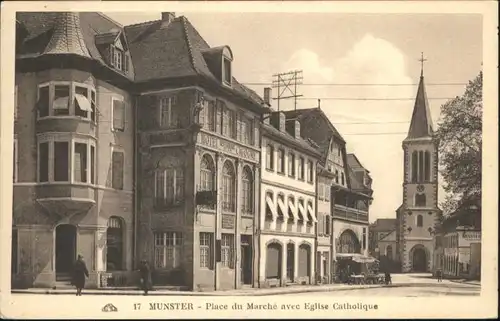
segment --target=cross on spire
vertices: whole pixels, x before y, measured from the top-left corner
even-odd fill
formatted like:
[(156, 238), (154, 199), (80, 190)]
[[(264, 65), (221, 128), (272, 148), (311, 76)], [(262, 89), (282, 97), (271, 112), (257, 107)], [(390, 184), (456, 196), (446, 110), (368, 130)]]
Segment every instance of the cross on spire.
[(421, 63), (421, 77), (423, 77), (423, 70), (424, 62), (428, 60), (424, 58), (423, 53), (422, 51), (421, 53), (421, 58), (419, 60)]

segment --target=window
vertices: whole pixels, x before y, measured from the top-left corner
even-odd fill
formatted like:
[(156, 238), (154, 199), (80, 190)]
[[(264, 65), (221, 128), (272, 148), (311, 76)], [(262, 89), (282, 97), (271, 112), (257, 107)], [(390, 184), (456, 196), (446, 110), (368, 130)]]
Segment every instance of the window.
[(234, 235), (232, 234), (222, 234), (221, 237), (222, 237), (221, 242), (221, 262), (223, 267), (233, 268), (234, 243)]
[(328, 183), (326, 184), (325, 185), (325, 200), (326, 202), (330, 202), (331, 191), (331, 187)]
[(330, 235), (330, 217), (327, 213), (327, 215), (325, 215), (325, 233), (326, 235)]
[(337, 170), (335, 170), (335, 183), (337, 183), (338, 185), (339, 181), (339, 171)]
[(223, 108), (222, 130), (222, 135), (227, 136), (225, 137), (235, 138), (236, 131), (235, 130), (235, 115), (234, 111), (227, 108)]
[(424, 194), (416, 194), (415, 197), (415, 206), (418, 207), (425, 207), (426, 205), (426, 195)]
[(12, 234), (11, 259), (11, 273), (13, 274), (17, 274), (18, 272), (18, 230), (16, 229), (12, 229)]
[(303, 157), (299, 157), (299, 168), (298, 179), (300, 180), (304, 180), (305, 172), (305, 161)]
[(19, 140), (15, 139), (13, 141), (13, 182), (17, 182), (18, 176), (18, 141)]
[(167, 169), (160, 169), (155, 172), (155, 205), (159, 208), (180, 204), (184, 199), (184, 172), (183, 168), (169, 168)]
[(293, 223), (295, 219), (294, 210), (296, 210), (295, 204), (295, 200), (293, 196), (289, 196), (288, 199), (288, 221), (291, 223)]
[(55, 85), (54, 88), (54, 93), (53, 110), (55, 116), (58, 116), (69, 115), (69, 104), (70, 86), (68, 85)]
[(304, 222), (304, 212), (308, 210), (304, 208), (304, 201), (303, 199), (299, 199), (298, 204), (300, 205), (298, 206), (299, 210), (298, 209), (299, 218), (298, 223), (301, 224), (305, 223)]
[(87, 182), (87, 167), (88, 169), (87, 162), (87, 144), (81, 143), (75, 143), (74, 148), (74, 166), (73, 170), (74, 176), (74, 180), (77, 182)]
[(123, 52), (119, 49), (115, 47), (114, 46), (114, 51), (113, 64), (115, 68), (119, 70), (123, 70)]
[(178, 268), (181, 264), (181, 257), (182, 247), (183, 241), (182, 234), (177, 232), (157, 232), (154, 233), (155, 255), (154, 264), (155, 268), (164, 269)]
[(277, 160), (278, 166), (278, 170), (277, 168), (278, 173), (284, 173), (285, 171), (285, 153), (284, 149), (280, 149), (282, 148), (278, 149), (278, 156)]
[(123, 240), (124, 234), (124, 227), (123, 220), (119, 217), (113, 216), (109, 218), (106, 236), (106, 246), (107, 250), (106, 255), (106, 270), (108, 271), (123, 270), (123, 250), (124, 244)]
[(173, 96), (169, 97), (162, 97), (160, 100), (160, 104), (159, 108), (160, 110), (159, 115), (159, 119), (160, 127), (165, 128), (177, 127), (173, 111), (173, 107), (177, 104), (177, 98), (176, 96)]
[(49, 102), (50, 96), (50, 89), (49, 84), (45, 86), (39, 87), (38, 98), (37, 106), (38, 112), (38, 117), (44, 117), (49, 116), (49, 110), (50, 100)]
[(324, 183), (320, 182), (318, 184), (318, 199), (320, 200), (324, 200), (324, 190), (325, 186)]
[(223, 74), (223, 82), (229, 85), (231, 85), (231, 61), (228, 59), (224, 58), (223, 61), (223, 69), (224, 67)]
[(307, 176), (307, 180), (309, 183), (313, 183), (314, 171), (313, 162), (309, 160), (307, 163), (308, 167), (308, 172), (307, 170), (308, 175)]
[(422, 227), (423, 225), (423, 216), (421, 215), (417, 215), (416, 219), (416, 223), (417, 227)]
[(112, 103), (113, 107), (112, 111), (113, 117), (113, 130), (122, 131), (124, 131), (125, 125), (125, 106), (124, 101), (116, 99), (112, 99)]
[(295, 154), (291, 152), (288, 155), (288, 175), (291, 177), (295, 177)]
[(393, 256), (392, 246), (390, 245), (389, 244), (386, 248), (386, 255), (389, 261), (390, 259), (392, 262)]
[(430, 181), (430, 155), (429, 151), (425, 151), (424, 156), (424, 169), (425, 167), (424, 174), (424, 180), (426, 181)]
[(274, 216), (273, 213), (273, 209), (271, 208), (269, 203), (273, 203), (273, 193), (269, 191), (267, 192), (266, 193), (266, 204), (265, 217), (266, 221), (272, 221)]
[(96, 94), (95, 90), (92, 89), (91, 92), (91, 120), (94, 121), (96, 120)]
[(124, 184), (123, 180), (124, 172), (124, 152), (120, 151), (113, 151), (112, 154), (112, 188), (116, 189), (123, 190)]
[(239, 125), (238, 132), (240, 137), (238, 138), (242, 143), (247, 144), (251, 144), (253, 143), (252, 136), (253, 128), (251, 120), (247, 119), (243, 114), (239, 123)]
[(253, 197), (254, 193), (253, 188), (253, 179), (251, 170), (247, 167), (243, 170), (242, 181), (242, 212), (245, 214), (249, 214), (253, 213)]
[(39, 144), (38, 159), (39, 172), (38, 179), (39, 177), (39, 182), (48, 182), (49, 177), (49, 144), (48, 142), (44, 142)]
[[(200, 169), (200, 184), (198, 188), (199, 191), (211, 191), (215, 190), (215, 166), (212, 158), (208, 155), (204, 155), (201, 160)], [(215, 204), (207, 207), (214, 209)]]
[(416, 181), (417, 183), (418, 171), (418, 155), (416, 151), (413, 151), (412, 154), (411, 165), (412, 163), (411, 181), (415, 183)]
[(54, 142), (54, 165), (53, 169), (54, 175), (54, 181), (62, 181), (66, 182), (69, 181), (69, 142)]
[(204, 107), (201, 113), (200, 114), (200, 123), (204, 129), (211, 130), (209, 131), (214, 131), (216, 130), (215, 125), (215, 102), (213, 101), (210, 101), (206, 102)]
[(268, 144), (266, 148), (266, 169), (273, 170), (274, 170), (274, 147), (270, 144)]
[(224, 211), (235, 212), (235, 199), (236, 195), (235, 190), (235, 173), (234, 168), (231, 162), (226, 161), (223, 168), (222, 179), (222, 208)]
[(87, 118), (89, 112), (92, 112), (91, 105), (91, 104), (88, 98), (89, 98), (89, 93), (88, 95), (89, 90), (87, 87), (75, 86), (74, 105), (75, 103), (75, 115), (78, 116), (82, 117)]
[(277, 205), (278, 220), (280, 221), (284, 221), (285, 219), (285, 215), (288, 214), (284, 211), (286, 211), (285, 206), (287, 206), (283, 204), (285, 204), (285, 197), (281, 192), (279, 195), (278, 193), (277, 203), (278, 207)]
[(213, 257), (212, 253), (213, 245), (213, 233), (200, 232), (200, 267), (202, 268), (206, 268), (211, 269), (213, 265), (212, 266)]
[(91, 146), (91, 159), (90, 178), (91, 184), (95, 184), (95, 147), (93, 146)]
[(345, 185), (345, 177), (343, 171), (341, 174), (341, 185)]

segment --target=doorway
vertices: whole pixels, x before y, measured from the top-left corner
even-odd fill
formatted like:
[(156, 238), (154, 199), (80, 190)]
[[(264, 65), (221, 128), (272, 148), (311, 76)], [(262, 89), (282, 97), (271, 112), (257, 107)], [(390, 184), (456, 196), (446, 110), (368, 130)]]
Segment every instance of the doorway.
[(293, 243), (289, 243), (288, 245), (287, 243), (287, 251), (286, 264), (287, 268), (286, 272), (287, 282), (293, 283), (294, 281), (294, 275), (295, 255), (295, 246)]
[(56, 227), (55, 254), (55, 259), (56, 263), (55, 265), (56, 279), (60, 279), (62, 278), (69, 277), (73, 267), (74, 262), (76, 258), (76, 237), (77, 231), (76, 226), (68, 224), (63, 224)]
[(426, 272), (427, 270), (427, 258), (426, 256), (425, 249), (421, 248), (416, 248), (413, 250), (412, 261), (412, 271), (415, 272)]
[(253, 264), (252, 255), (252, 237), (247, 235), (241, 235), (241, 266), (240, 264), (241, 272), (241, 283), (245, 285), (252, 285), (252, 268)]

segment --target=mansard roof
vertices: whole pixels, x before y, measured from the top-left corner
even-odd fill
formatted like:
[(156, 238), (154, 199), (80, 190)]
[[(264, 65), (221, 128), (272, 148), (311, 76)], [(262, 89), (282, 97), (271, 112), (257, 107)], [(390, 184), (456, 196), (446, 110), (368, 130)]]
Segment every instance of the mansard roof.
[(414, 106), (409, 131), (406, 139), (413, 139), (424, 138), (433, 136), (433, 128), (429, 105), (425, 89), (424, 79), (423, 75), (421, 75)]

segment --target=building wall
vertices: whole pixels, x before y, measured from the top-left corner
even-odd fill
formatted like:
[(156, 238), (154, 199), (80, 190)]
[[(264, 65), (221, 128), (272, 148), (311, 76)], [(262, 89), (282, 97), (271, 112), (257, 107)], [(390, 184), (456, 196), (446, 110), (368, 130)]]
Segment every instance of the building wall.
[[(133, 159), (133, 123), (128, 124), (123, 132), (115, 133), (110, 132), (111, 114), (111, 95), (122, 96), (126, 103), (127, 118), (131, 119), (133, 105), (128, 94), (123, 91), (104, 82), (97, 80), (89, 73), (74, 70), (60, 69), (53, 69), (34, 73), (16, 73), (16, 79), (18, 106), (17, 118), (15, 122), (15, 138), (17, 142), (17, 180), (14, 184), (13, 217), (13, 228), (18, 230), (17, 247), (18, 251), (16, 272), (13, 276), (13, 286), (52, 286), (55, 281), (55, 229), (57, 225), (66, 223), (77, 226), (77, 246), (76, 253), (83, 254), (86, 259), (90, 274), (88, 287), (98, 287), (99, 271), (105, 271), (106, 251), (105, 245), (107, 221), (110, 216), (120, 216), (125, 224), (123, 252), (126, 271), (131, 268), (133, 241), (132, 177)], [(95, 142), (96, 150), (95, 168), (96, 178), (95, 184), (67, 183), (37, 184), (37, 142), (41, 137), (45, 139), (72, 137), (82, 138)], [(36, 107), (39, 85), (50, 82), (84, 84), (96, 89), (96, 104), (98, 112), (95, 126), (91, 121), (72, 117), (55, 117), (38, 120)], [(124, 189), (119, 191), (112, 190), (106, 183), (110, 173), (111, 148), (112, 144), (118, 144), (125, 152), (124, 179)], [(74, 214), (63, 214), (70, 210), (59, 209), (57, 213), (41, 206), (36, 199), (41, 192), (44, 197), (60, 197), (68, 194), (70, 198), (83, 197), (96, 203), (88, 209), (79, 207), (78, 202), (70, 200), (68, 204), (80, 213)], [(72, 153), (70, 160), (70, 177), (73, 176)], [(54, 210), (60, 201), (56, 200), (50, 207)]]

